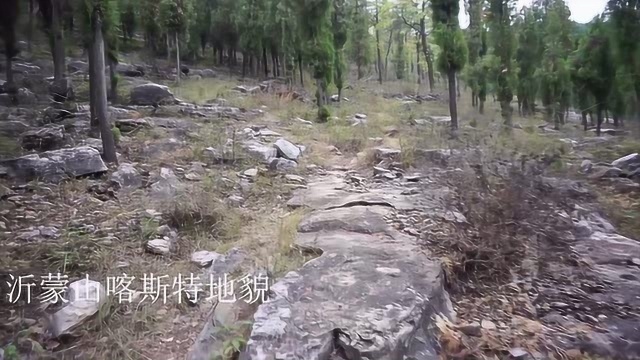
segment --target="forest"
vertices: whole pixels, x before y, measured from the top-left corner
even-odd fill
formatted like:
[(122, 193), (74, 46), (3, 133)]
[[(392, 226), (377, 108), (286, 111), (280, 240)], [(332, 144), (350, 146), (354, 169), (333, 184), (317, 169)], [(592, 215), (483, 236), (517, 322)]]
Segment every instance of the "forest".
[(577, 1), (561, 0), (475, 0), (0, 0), (0, 233), (0, 360), (53, 359), (139, 360), (408, 359), (635, 359), (640, 353), (640, 0), (602, 0), (602, 11), (587, 23), (574, 22)]

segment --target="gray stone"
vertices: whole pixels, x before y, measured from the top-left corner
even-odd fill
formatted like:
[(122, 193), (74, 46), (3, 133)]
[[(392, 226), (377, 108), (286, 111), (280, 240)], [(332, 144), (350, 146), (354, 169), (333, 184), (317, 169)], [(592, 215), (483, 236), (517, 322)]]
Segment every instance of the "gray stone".
[(15, 137), (21, 134), (30, 129), (29, 125), (21, 121), (13, 120), (2, 120), (0, 123), (0, 134), (10, 137)]
[(209, 147), (204, 150), (204, 155), (206, 156), (210, 163), (215, 164), (231, 162), (234, 160), (234, 154), (233, 149), (229, 147), (224, 147), (222, 151), (213, 147)]
[(313, 213), (301, 221), (298, 227), (298, 231), (302, 233), (339, 230), (341, 229), (353, 232), (367, 234), (383, 232), (389, 228), (386, 222), (377, 221), (383, 216), (388, 216), (391, 212), (391, 208), (380, 206), (352, 206), (354, 207), (330, 209), (332, 210), (318, 211)]
[(583, 219), (578, 222), (575, 226), (576, 231), (576, 235), (580, 237), (590, 237), (593, 232), (593, 230), (589, 222)]
[(285, 174), (285, 179), (287, 179), (289, 181), (298, 183), (303, 184), (305, 183), (305, 179), (301, 176), (292, 174), (287, 174), (286, 176)]
[(77, 60), (73, 61), (71, 61), (67, 63), (67, 67), (68, 71), (72, 73), (77, 72), (87, 72), (89, 71), (89, 67), (88, 63), (83, 61)]
[(277, 156), (277, 151), (274, 147), (266, 145), (254, 140), (243, 141), (240, 145), (243, 149), (248, 155), (257, 160), (266, 163), (270, 163), (272, 159)]
[(273, 171), (285, 172), (290, 171), (296, 168), (298, 164), (294, 161), (282, 158), (276, 158), (271, 161), (269, 165), (269, 169)]
[(50, 325), (52, 333), (55, 337), (70, 334), (87, 319), (96, 314), (107, 299), (104, 288), (99, 282), (86, 279), (82, 279), (69, 284), (67, 292), (68, 304), (52, 315)]
[(213, 78), (217, 76), (214, 70), (210, 69), (202, 69), (199, 75), (203, 77), (204, 78)]
[(254, 168), (250, 168), (252, 169), (248, 169), (243, 172), (242, 171), (242, 175), (247, 177), (252, 178), (256, 177), (258, 174), (258, 169)]
[(195, 263), (198, 266), (202, 268), (208, 267), (212, 265), (215, 260), (223, 258), (223, 255), (209, 251), (204, 250), (195, 252), (191, 256), (191, 262)]
[(300, 157), (301, 151), (299, 147), (284, 139), (285, 138), (280, 138), (274, 143), (274, 147), (278, 150), (278, 155), (287, 159), (295, 161)]
[(167, 86), (165, 86), (153, 83), (148, 83), (135, 86), (130, 93), (130, 100), (133, 105), (152, 105), (156, 106), (162, 104), (173, 104), (177, 102), (173, 94)]
[(119, 120), (126, 119), (131, 119), (139, 116), (140, 115), (137, 111), (116, 107), (109, 106), (108, 110), (110, 114), (111, 119)]
[(130, 132), (137, 129), (145, 127), (151, 127), (150, 123), (146, 119), (140, 118), (133, 119), (117, 119), (115, 122), (115, 126), (123, 132)]
[(236, 195), (231, 195), (226, 199), (226, 203), (232, 206), (237, 207), (241, 206), (244, 202), (244, 198), (242, 196)]
[(10, 160), (0, 162), (1, 165), (7, 168), (10, 176), (28, 181), (37, 178), (45, 181), (56, 182), (68, 177), (77, 177), (105, 172), (107, 168), (100, 156), (100, 152), (88, 146), (82, 146), (80, 147), (63, 149), (50, 151), (38, 154), (33, 154)]
[(213, 263), (208, 269), (207, 271), (215, 276), (222, 276), (225, 274), (231, 274), (242, 266), (244, 261), (246, 260), (248, 256), (246, 252), (239, 248), (234, 247), (221, 257), (217, 258)]
[(60, 125), (51, 125), (46, 127), (27, 131), (22, 136), (21, 144), (24, 149), (28, 150), (47, 151), (62, 147), (65, 139), (64, 126)]
[(24, 73), (36, 74), (40, 72), (41, 68), (38, 66), (32, 64), (22, 63), (12, 63), (12, 68), (15, 73), (19, 73), (26, 74)]
[(145, 72), (145, 70), (143, 66), (136, 65), (123, 63), (119, 63), (117, 67), (117, 72), (122, 75), (130, 77), (139, 77), (144, 76)]
[(171, 169), (167, 168), (161, 168), (159, 175), (156, 177), (155, 181), (151, 186), (151, 193), (155, 198), (162, 199), (167, 199), (175, 196), (178, 192), (184, 188), (184, 186), (179, 180), (175, 174)]
[(247, 94), (254, 94), (260, 92), (260, 87), (258, 86), (251, 86), (239, 85), (235, 87), (231, 90), (242, 92), (240, 93)]
[(451, 117), (449, 116), (429, 116), (428, 115), (427, 120), (435, 124), (449, 124), (451, 121)]
[(111, 175), (110, 180), (113, 183), (117, 183), (120, 189), (136, 189), (142, 187), (142, 179), (140, 174), (132, 164), (127, 163), (123, 163), (118, 166), (117, 170)]
[(387, 159), (395, 161), (399, 161), (401, 154), (401, 150), (392, 149), (386, 148), (375, 148), (374, 151), (375, 159), (378, 161), (387, 160)]
[[(299, 271), (290, 272), (270, 288), (273, 296), (260, 306), (254, 316), (252, 331), (245, 349), (240, 356), (241, 360), (262, 360), (282, 358), (317, 359), (329, 359), (344, 351), (352, 358), (400, 359), (412, 353), (429, 354), (418, 358), (436, 358), (436, 339), (429, 329), (433, 329), (432, 316), (439, 315), (449, 319), (453, 316), (451, 304), (443, 287), (440, 265), (419, 249), (410, 238), (391, 230), (387, 232), (368, 234), (349, 232), (336, 226), (331, 230), (299, 234), (295, 244), (301, 247), (315, 250), (323, 255), (305, 264)], [(385, 221), (382, 216), (360, 217), (361, 224), (347, 224), (361, 229), (368, 225), (383, 229)]]
[(624, 172), (620, 169), (615, 167), (599, 166), (595, 166), (592, 171), (593, 174), (588, 177), (595, 180), (606, 178), (614, 178), (619, 177)]
[(618, 159), (612, 162), (612, 166), (617, 167), (615, 168), (625, 169), (630, 167), (634, 165), (640, 164), (640, 154), (636, 153), (633, 153)]
[(415, 154), (416, 158), (425, 160), (443, 166), (448, 166), (449, 160), (454, 153), (452, 150), (444, 149), (417, 149)]
[(580, 168), (582, 173), (589, 173), (593, 167), (593, 162), (592, 164), (591, 160), (585, 159), (581, 164)]
[(279, 133), (268, 129), (262, 129), (257, 132), (257, 136), (270, 137), (283, 136)]
[(171, 252), (172, 243), (168, 240), (162, 239), (155, 239), (148, 241), (145, 245), (145, 249), (149, 252), (153, 254), (160, 255), (169, 255)]

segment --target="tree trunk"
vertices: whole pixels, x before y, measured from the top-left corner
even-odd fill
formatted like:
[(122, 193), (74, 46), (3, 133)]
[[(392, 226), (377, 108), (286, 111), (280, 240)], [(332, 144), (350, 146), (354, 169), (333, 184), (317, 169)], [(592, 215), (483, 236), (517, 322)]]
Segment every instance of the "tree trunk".
[(93, 138), (100, 138), (100, 130), (95, 106), (97, 102), (96, 89), (96, 82), (92, 79), (99, 76), (95, 69), (96, 64), (95, 57), (95, 52), (92, 47), (94, 47), (93, 42), (89, 45), (88, 53), (89, 61), (89, 69), (90, 79), (89, 83), (90, 117), (90, 129), (89, 136)]
[(29, 0), (29, 11), (28, 24), (27, 37), (28, 51), (31, 52), (32, 50), (33, 30), (34, 4), (34, 0)]
[(243, 53), (242, 70), (242, 78), (244, 79), (246, 75), (246, 71), (248, 63), (248, 57), (246, 53)]
[(304, 83), (303, 70), (303, 66), (302, 57), (301, 53), (298, 53), (298, 64), (300, 80), (301, 85), (304, 89)]
[(422, 81), (422, 74), (420, 62), (420, 42), (418, 41), (416, 41), (416, 62), (417, 74), (418, 84), (420, 85)]
[(166, 38), (167, 56), (167, 61), (170, 62), (171, 60), (170, 42), (170, 38), (169, 34), (166, 34)]
[[(427, 40), (426, 20), (424, 16), (420, 19), (420, 37), (422, 50), (427, 64), (427, 71), (430, 90), (432, 93), (434, 90), (434, 74), (433, 63), (430, 52), (428, 47)], [(422, 10), (424, 14), (426, 6), (426, 1), (422, 1)]]
[(109, 61), (110, 83), (110, 93), (109, 97), (111, 100), (112, 104), (117, 104), (118, 102), (118, 77), (116, 71), (117, 65), (118, 67), (118, 62), (114, 60), (110, 59)]
[(65, 63), (64, 38), (61, 17), (61, 6), (60, 1), (52, 1), (52, 26), (53, 48), (54, 76), (54, 81), (57, 82), (61, 81), (64, 77)]
[(603, 121), (604, 106), (600, 103), (597, 106), (597, 118), (596, 131), (596, 135), (599, 136), (601, 135), (601, 128)]
[(510, 101), (506, 100), (501, 100), (500, 102), (501, 110), (501, 114), (504, 120), (504, 125), (511, 127), (512, 125), (512, 116), (513, 110), (511, 106)]
[(380, 47), (379, 40), (379, 32), (380, 31), (376, 30), (376, 44), (377, 50), (376, 48), (377, 56), (377, 64), (378, 80), (379, 84), (383, 84), (383, 67)]
[(615, 128), (619, 127), (619, 117), (618, 115), (614, 113), (613, 116), (613, 122)]
[(588, 130), (587, 114), (589, 113), (586, 111), (582, 111), (581, 114), (582, 120), (582, 124), (585, 132), (586, 131)]
[(458, 129), (457, 108), (456, 85), (456, 74), (454, 70), (449, 70), (447, 76), (448, 74), (449, 102), (449, 107), (451, 119), (451, 129), (454, 131)]
[(485, 100), (479, 99), (479, 114), (484, 114), (484, 106)]
[(266, 47), (263, 47), (262, 50), (262, 59), (264, 70), (265, 79), (269, 77), (269, 72), (267, 55), (267, 51)]
[(93, 60), (95, 61), (94, 72), (90, 79), (91, 82), (95, 82), (96, 93), (95, 110), (99, 124), (101, 137), (103, 145), (103, 157), (106, 163), (117, 163), (117, 159), (114, 138), (108, 118), (107, 96), (106, 91), (105, 70), (104, 41), (102, 31), (102, 20), (98, 11), (94, 10), (93, 19), (94, 28), (93, 51)]
[(389, 33), (389, 37), (388, 44), (385, 57), (384, 66), (384, 72), (385, 70), (384, 76), (385, 80), (387, 80), (388, 66), (388, 58), (389, 56), (392, 43), (392, 41), (393, 29), (391, 29)]
[(176, 58), (176, 70), (177, 68), (176, 80), (178, 84), (180, 83), (181, 73), (180, 54), (180, 47), (178, 34), (176, 31), (175, 36)]

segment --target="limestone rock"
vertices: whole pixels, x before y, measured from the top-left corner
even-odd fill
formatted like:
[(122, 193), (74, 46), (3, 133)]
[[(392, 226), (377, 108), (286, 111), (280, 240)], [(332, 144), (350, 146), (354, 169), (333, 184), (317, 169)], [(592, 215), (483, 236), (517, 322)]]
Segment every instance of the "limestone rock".
[(634, 165), (640, 165), (640, 154), (636, 153), (633, 153), (618, 159), (612, 162), (612, 166), (617, 168), (624, 169), (628, 168)]
[(254, 158), (259, 161), (266, 163), (270, 163), (272, 159), (277, 156), (277, 150), (273, 147), (266, 145), (254, 140), (249, 140), (243, 142), (240, 144), (244, 151), (250, 156)]
[(67, 292), (69, 303), (52, 315), (50, 326), (54, 336), (59, 337), (63, 335), (70, 334), (87, 319), (97, 313), (106, 300), (105, 288), (99, 282), (86, 279), (83, 279), (69, 284)]
[(155, 197), (161, 199), (165, 199), (170, 198), (176, 195), (184, 186), (179, 180), (175, 174), (171, 169), (167, 168), (161, 168), (159, 174), (156, 178), (154, 183), (151, 186), (151, 194)]
[(294, 161), (282, 158), (274, 158), (269, 165), (269, 169), (273, 171), (285, 172), (290, 171), (296, 168), (298, 164)]
[(279, 138), (274, 144), (274, 145), (277, 150), (279, 155), (289, 160), (297, 161), (301, 154), (301, 151), (299, 147), (295, 145), (283, 138)]
[(162, 255), (169, 255), (171, 252), (172, 243), (168, 240), (162, 239), (156, 239), (146, 242), (145, 249), (149, 252), (153, 254)]
[(624, 172), (620, 169), (615, 167), (597, 166), (592, 170), (593, 174), (589, 176), (590, 179), (599, 180), (597, 179), (609, 178), (613, 178), (620, 177), (620, 175)]
[(581, 164), (580, 168), (582, 173), (589, 173), (593, 167), (593, 163), (590, 160), (586, 159), (585, 158)]
[(31, 130), (24, 133), (22, 137), (22, 147), (28, 150), (47, 151), (62, 147), (64, 144), (65, 135), (64, 130), (64, 126), (60, 125), (52, 125), (47, 127)]
[(235, 87), (231, 90), (242, 92), (240, 93), (247, 94), (254, 94), (260, 91), (260, 87), (258, 86), (251, 86), (239, 85)]
[(136, 189), (142, 187), (142, 179), (139, 173), (133, 165), (129, 163), (123, 163), (118, 166), (117, 171), (112, 174), (110, 178), (111, 182), (118, 184), (120, 189)]
[(191, 261), (198, 266), (202, 268), (208, 267), (212, 265), (215, 260), (223, 258), (223, 255), (214, 252), (202, 250), (195, 252), (191, 255)]
[(177, 102), (173, 94), (167, 86), (165, 86), (153, 83), (148, 83), (135, 86), (130, 93), (130, 100), (133, 105), (150, 105), (169, 104), (173, 104)]
[(374, 151), (375, 159), (378, 161), (387, 160), (387, 159), (395, 161), (399, 160), (401, 155), (401, 150), (392, 149), (386, 148), (375, 148)]
[(107, 168), (102, 159), (99, 152), (95, 149), (87, 146), (80, 147), (60, 149), (37, 154), (28, 155), (15, 159), (0, 162), (1, 165), (7, 168), (10, 176), (26, 180), (30, 180), (38, 178), (45, 181), (57, 182), (69, 176), (75, 177), (100, 173), (105, 172)]

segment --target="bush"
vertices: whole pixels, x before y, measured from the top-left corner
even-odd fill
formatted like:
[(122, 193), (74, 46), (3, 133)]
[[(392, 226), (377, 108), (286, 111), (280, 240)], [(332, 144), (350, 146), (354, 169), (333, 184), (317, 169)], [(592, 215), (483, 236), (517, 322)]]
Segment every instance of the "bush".
[(326, 106), (320, 106), (318, 110), (318, 122), (322, 123), (326, 123), (329, 119), (331, 117), (331, 113), (328, 107)]

